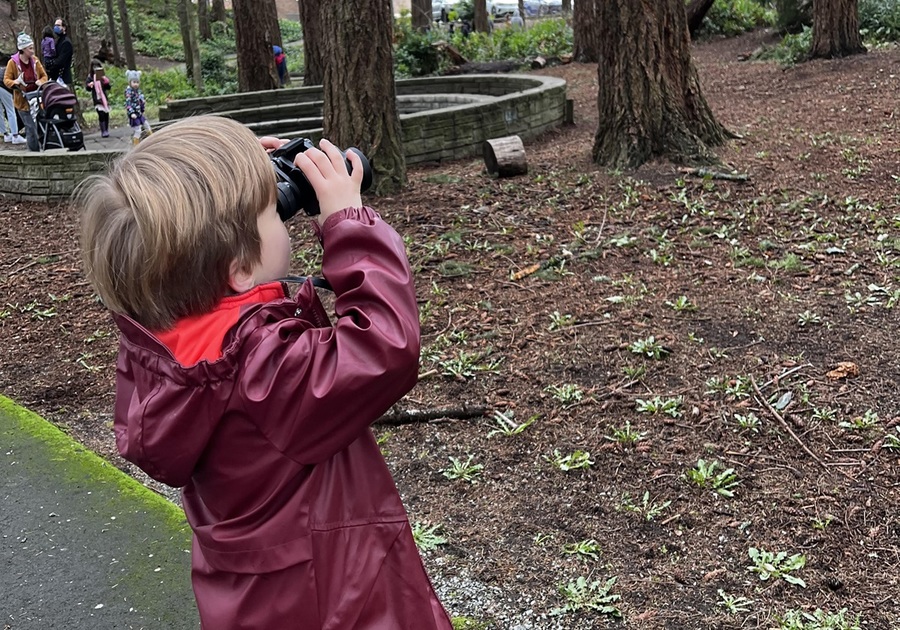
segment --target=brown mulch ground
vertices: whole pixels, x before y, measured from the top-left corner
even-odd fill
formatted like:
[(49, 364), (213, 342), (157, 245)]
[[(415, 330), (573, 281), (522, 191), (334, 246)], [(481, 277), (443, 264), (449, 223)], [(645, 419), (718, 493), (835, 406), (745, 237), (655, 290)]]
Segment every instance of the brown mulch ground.
[[(408, 192), (373, 204), (407, 238), (422, 309), (422, 379), (397, 410), (485, 407), (485, 416), (375, 428), (414, 522), (437, 525), (447, 543), (423, 554), (439, 580), (459, 575), (484, 586), (536, 628), (603, 628), (611, 617), (587, 610), (546, 617), (566, 601), (557, 587), (583, 576), (603, 582), (614, 576), (613, 603), (634, 629), (774, 628), (789, 610), (859, 613), (865, 628), (900, 628), (900, 519), (900, 423), (895, 309), (900, 297), (900, 214), (898, 210), (897, 49), (783, 70), (771, 64), (739, 62), (764, 36), (696, 45), (695, 56), (706, 96), (720, 121), (743, 137), (720, 151), (723, 160), (751, 178), (748, 182), (698, 179), (662, 163), (619, 175), (596, 169), (589, 159), (596, 124), (596, 67), (575, 64), (542, 71), (565, 78), (576, 105), (576, 124), (528, 144), (530, 175), (496, 182), (485, 177), (478, 159), (411, 169)], [(78, 270), (75, 213), (66, 206), (0, 203), (0, 392), (49, 418), (99, 453), (115, 459), (109, 420), (113, 394), (114, 330)], [(804, 555), (805, 566), (787, 573), (805, 580), (806, 588), (774, 577), (764, 581), (751, 570), (750, 548)], [(736, 482), (731, 499), (685, 478), (700, 459), (733, 470)], [(317, 258), (304, 227), (294, 225), (298, 272), (314, 271)], [(447, 591), (449, 608), (502, 625), (508, 618), (482, 602), (475, 611)], [(474, 483), (448, 479), (441, 471), (468, 458), (482, 467)], [(564, 472), (548, 460), (580, 451), (590, 452), (591, 466)], [(495, 412), (529, 426), (511, 437), (499, 434)], [(828, 377), (841, 361), (854, 363), (859, 375)], [(733, 614), (723, 604), (723, 595), (748, 600)], [(672, 405), (672, 414), (650, 412), (654, 402)], [(634, 352), (639, 341), (659, 359)], [(641, 439), (627, 445), (628, 431)]]

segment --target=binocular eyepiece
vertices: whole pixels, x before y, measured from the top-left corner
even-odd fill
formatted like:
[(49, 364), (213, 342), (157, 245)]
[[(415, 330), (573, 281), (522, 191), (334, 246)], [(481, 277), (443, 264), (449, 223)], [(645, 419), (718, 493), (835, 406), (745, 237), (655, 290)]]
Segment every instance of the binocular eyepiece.
[[(291, 218), (301, 209), (309, 216), (320, 215), (320, 208), (314, 189), (301, 170), (294, 165), (294, 160), (298, 154), (315, 146), (309, 138), (296, 138), (273, 152), (270, 157), (276, 174), (277, 184), (277, 212), (283, 222)], [(372, 185), (373, 175), (369, 161), (359, 149), (352, 147), (340, 152), (344, 158), (348, 173), (352, 172), (352, 164), (346, 156), (348, 151), (356, 153), (360, 158), (363, 169), (363, 177), (360, 188), (362, 193)]]

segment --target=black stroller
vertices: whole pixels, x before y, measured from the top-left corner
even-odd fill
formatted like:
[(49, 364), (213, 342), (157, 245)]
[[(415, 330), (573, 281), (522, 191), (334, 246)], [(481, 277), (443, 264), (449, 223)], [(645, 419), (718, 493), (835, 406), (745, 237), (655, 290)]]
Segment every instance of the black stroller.
[(46, 82), (28, 96), (31, 113), (37, 127), (40, 150), (56, 148), (66, 148), (73, 152), (84, 147), (83, 133), (78, 124), (76, 111), (77, 97), (65, 86), (55, 82)]

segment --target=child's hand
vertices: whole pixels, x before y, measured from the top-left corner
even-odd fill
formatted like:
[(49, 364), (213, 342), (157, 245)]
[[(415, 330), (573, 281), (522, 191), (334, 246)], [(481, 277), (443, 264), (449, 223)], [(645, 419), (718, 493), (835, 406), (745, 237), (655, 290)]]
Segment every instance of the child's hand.
[(294, 163), (304, 174), (316, 193), (320, 208), (320, 214), (315, 218), (321, 226), (329, 216), (349, 207), (358, 208), (362, 206), (360, 188), (363, 176), (363, 168), (359, 157), (354, 152), (346, 152), (352, 167), (352, 174), (348, 174), (344, 158), (338, 148), (325, 138), (320, 143), (321, 150), (313, 148), (298, 154)]
[(90, 89), (92, 89), (94, 85), (93, 81), (87, 83), (87, 87)]
[(131, 119), (136, 119), (137, 117), (137, 115), (135, 114), (131, 114)]
[(259, 138), (260, 143), (266, 151), (268, 153), (272, 153), (272, 152), (288, 142), (288, 140), (275, 137), (271, 136), (264, 136)]

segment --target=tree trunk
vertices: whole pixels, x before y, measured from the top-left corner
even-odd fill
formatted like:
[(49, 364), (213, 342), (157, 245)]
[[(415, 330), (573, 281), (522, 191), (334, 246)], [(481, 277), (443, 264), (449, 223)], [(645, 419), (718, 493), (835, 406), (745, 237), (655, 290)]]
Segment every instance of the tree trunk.
[(91, 55), (87, 29), (88, 19), (84, 0), (68, 0), (68, 10), (64, 15), (67, 25), (67, 33), (72, 42), (74, 51), (72, 66), (73, 78), (73, 83), (80, 83), (89, 73)]
[(226, 17), (225, 0), (212, 0), (212, 22), (226, 22)]
[(716, 0), (691, 0), (686, 7), (686, 12), (689, 31), (692, 37), (701, 26), (705, 17)]
[[(324, 136), (342, 148), (355, 145), (369, 157), (374, 173), (373, 193), (382, 195), (398, 192), (406, 183), (406, 170), (393, 74), (392, 39), (393, 16), (390, 3), (385, 0), (332, 0), (320, 4), (322, 34), (317, 38), (323, 47), (322, 56), (329, 61), (325, 68), (323, 85), (324, 99), (323, 126)], [(358, 42), (367, 42), (361, 47)]]
[(432, 0), (412, 0), (411, 5), (411, 20), (413, 28), (418, 31), (423, 32), (430, 29), (432, 21)]
[(113, 61), (114, 64), (119, 64), (121, 61), (118, 45), (118, 37), (115, 18), (115, 14), (113, 4), (113, 0), (106, 0), (105, 4), (106, 8), (109, 32), (110, 32), (110, 42), (112, 47)]
[(572, 14), (572, 0), (562, 0), (561, 8), (564, 15), (567, 17)]
[(298, 4), (300, 21), (303, 28), (304, 60), (304, 74), (303, 81), (304, 85), (323, 85), (325, 65), (323, 55), (323, 49), (324, 45), (320, 12), (320, 2), (316, 0), (299, 0)]
[(831, 58), (847, 56), (867, 52), (862, 42), (859, 29), (858, 6), (858, 0), (815, 0), (813, 4), (813, 38), (810, 56), (814, 58)]
[(615, 168), (633, 168), (655, 157), (663, 157), (682, 163), (717, 163), (717, 158), (708, 147), (722, 144), (729, 134), (715, 119), (701, 91), (698, 76), (690, 56), (690, 42), (683, 0), (657, 0), (651, 3), (640, 0), (604, 0), (597, 3), (599, 29), (598, 92), (599, 125), (592, 153), (595, 163)]
[(573, 24), (573, 56), (575, 60), (584, 63), (593, 63), (598, 61), (598, 32), (597, 3), (605, 0), (581, 0), (574, 5)]
[(10, 18), (14, 21), (18, 19), (18, 0), (9, 0), (10, 4)]
[(118, 7), (122, 30), (123, 43), (125, 54), (126, 67), (130, 69), (136, 69), (135, 55), (129, 20), (128, 12), (125, 0), (117, 0)]
[(490, 16), (487, 10), (486, 4), (486, 0), (474, 0), (474, 30), (478, 32), (487, 33), (491, 32)]
[(272, 30), (273, 20), (277, 25), (274, 0), (233, 0), (233, 6), (238, 70), (238, 85), (241, 92), (276, 89), (280, 86), (272, 48), (280, 34)]
[(198, 0), (197, 6), (199, 33), (202, 41), (208, 41), (212, 37), (210, 25), (208, 0)]
[(45, 26), (49, 25), (53, 25), (56, 17), (61, 16), (65, 17), (63, 8), (67, 8), (65, 2), (58, 2), (54, 0), (29, 0), (27, 4), (29, 19), (29, 24), (30, 32), (36, 43), (35, 50), (39, 55), (41, 49), (40, 44), (41, 34)]
[(203, 91), (202, 67), (198, 41), (196, 25), (193, 14), (193, 8), (191, 0), (178, 0), (177, 10), (185, 57), (185, 64), (188, 76), (192, 81), (195, 87), (199, 92)]

